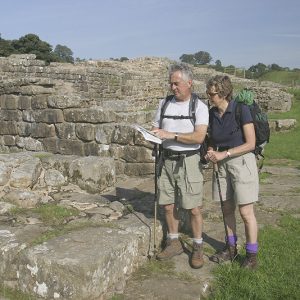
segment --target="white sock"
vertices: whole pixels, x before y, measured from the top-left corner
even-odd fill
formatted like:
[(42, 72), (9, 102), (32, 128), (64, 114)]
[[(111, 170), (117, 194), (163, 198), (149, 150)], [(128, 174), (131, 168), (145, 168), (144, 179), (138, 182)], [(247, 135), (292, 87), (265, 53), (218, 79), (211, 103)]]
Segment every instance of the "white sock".
[(177, 233), (168, 233), (168, 238), (173, 239), (178, 239), (179, 238), (179, 234)]
[(202, 244), (203, 240), (203, 238), (193, 238), (193, 241), (198, 244)]

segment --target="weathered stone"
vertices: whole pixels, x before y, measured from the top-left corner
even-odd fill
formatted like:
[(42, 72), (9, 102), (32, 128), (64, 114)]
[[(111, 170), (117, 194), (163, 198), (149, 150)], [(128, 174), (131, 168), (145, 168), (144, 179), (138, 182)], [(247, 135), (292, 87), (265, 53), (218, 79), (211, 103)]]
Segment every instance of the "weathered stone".
[(1, 108), (4, 109), (13, 110), (18, 108), (18, 97), (14, 95), (3, 95), (1, 101)]
[(46, 109), (48, 106), (47, 101), (48, 103), (48, 95), (36, 95), (38, 96), (33, 96), (31, 100), (31, 108), (34, 109)]
[(29, 186), (31, 189), (36, 182), (41, 172), (41, 163), (39, 159), (35, 158), (31, 157), (33, 158), (28, 158), (12, 171), (10, 180), (10, 184), (12, 187), (19, 188), (28, 188)]
[(10, 203), (0, 201), (0, 214), (5, 214), (11, 210), (12, 209), (16, 207), (16, 206)]
[(106, 144), (110, 144), (112, 140), (112, 137), (115, 126), (114, 125), (110, 125), (103, 124), (99, 125), (96, 125), (95, 128), (95, 140), (99, 143)]
[(12, 121), (0, 121), (0, 134), (3, 135), (11, 134), (12, 135), (16, 135), (18, 133), (17, 126), (16, 122)]
[(0, 116), (1, 120), (8, 121), (13, 121), (18, 122), (22, 120), (22, 113), (20, 111), (14, 110), (0, 110)]
[(133, 145), (134, 143), (134, 138), (135, 130), (131, 127), (127, 125), (116, 125), (112, 135), (112, 142), (114, 143), (128, 145)]
[(21, 95), (20, 97), (19, 95), (18, 108), (18, 109), (23, 110), (27, 110), (31, 109), (31, 97), (29, 96), (25, 96)]
[(55, 126), (57, 130), (57, 134), (58, 138), (63, 139), (71, 139), (75, 140), (77, 138), (76, 135), (75, 128), (75, 124), (73, 123), (58, 123), (60, 124), (55, 124)]
[(50, 124), (50, 125), (43, 123), (36, 123), (31, 125), (31, 136), (34, 138), (53, 137), (56, 136), (55, 128), (54, 124)]
[(17, 127), (19, 137), (20, 136), (28, 136), (32, 133), (31, 132), (32, 123), (22, 122), (18, 122)]
[(46, 185), (49, 186), (58, 187), (66, 184), (66, 180), (62, 173), (56, 170), (50, 169), (51, 170), (46, 170), (45, 173), (44, 177)]
[(111, 111), (105, 111), (101, 108), (95, 107), (96, 108), (75, 109), (68, 109), (64, 110), (64, 115), (65, 119), (67, 122), (84, 123), (84, 122), (89, 123), (108, 123), (113, 122), (116, 120), (116, 116), (115, 112)]
[(84, 156), (84, 143), (81, 141), (77, 140), (73, 140), (57, 139), (57, 152), (61, 154), (68, 155), (75, 155)]
[(43, 151), (44, 149), (43, 144), (39, 141), (30, 137), (24, 137), (26, 138), (21, 137), (16, 140), (16, 142), (17, 146), (26, 149), (24, 150), (33, 151)]
[(154, 164), (148, 163), (127, 163), (125, 166), (124, 173), (129, 176), (142, 176), (149, 175), (154, 173)]
[(286, 119), (282, 120), (277, 120), (276, 123), (276, 131), (282, 131), (289, 130), (293, 129), (296, 125), (297, 122), (296, 119)]
[(90, 124), (76, 124), (76, 134), (79, 139), (85, 141), (93, 141), (95, 138), (95, 129), (94, 125)]
[(11, 203), (16, 205), (22, 208), (32, 208), (36, 206), (39, 202), (40, 198), (36, 193), (30, 191), (20, 190), (14, 190), (3, 196), (3, 200), (4, 200)]
[(6, 134), (3, 138), (4, 145), (11, 146), (16, 145), (16, 141), (15, 136), (7, 135)]
[(78, 108), (82, 106), (82, 97), (81, 99), (80, 95), (72, 94), (70, 95), (54, 95), (48, 96), (48, 103), (49, 107), (65, 109), (66, 108)]
[(5, 162), (1, 161), (0, 162), (0, 186), (3, 186), (7, 184), (10, 178), (10, 176), (12, 169), (10, 165), (5, 164)]
[(83, 189), (91, 193), (95, 193), (100, 192), (106, 189), (111, 186), (115, 183), (115, 169), (114, 162), (112, 158), (85, 157), (74, 160), (71, 164), (69, 172), (70, 180), (75, 183)]
[(110, 208), (118, 212), (123, 212), (125, 208), (125, 207), (121, 202), (117, 201), (113, 201), (110, 205)]
[(32, 119), (36, 122), (51, 123), (51, 124), (60, 123), (64, 122), (63, 112), (61, 110), (57, 109), (46, 109), (42, 110), (36, 110), (31, 112)]

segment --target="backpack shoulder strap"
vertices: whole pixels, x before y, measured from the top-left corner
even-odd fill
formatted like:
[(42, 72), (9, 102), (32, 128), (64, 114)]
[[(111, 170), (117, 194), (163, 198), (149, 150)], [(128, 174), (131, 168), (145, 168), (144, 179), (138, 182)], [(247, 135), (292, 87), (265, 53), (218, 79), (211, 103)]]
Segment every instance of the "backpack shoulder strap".
[(240, 128), (241, 123), (240, 119), (241, 121), (241, 116), (242, 104), (240, 102), (236, 102), (235, 113), (235, 119), (238, 126)]
[(172, 99), (173, 99), (174, 95), (170, 95), (166, 97), (162, 105), (160, 115), (159, 126), (160, 130), (162, 127), (162, 123), (165, 113), (167, 107)]
[(189, 116), (191, 117), (191, 121), (194, 127), (195, 127), (196, 119), (196, 108), (198, 101), (199, 98), (197, 94), (193, 93), (192, 92), (191, 99), (189, 106)]

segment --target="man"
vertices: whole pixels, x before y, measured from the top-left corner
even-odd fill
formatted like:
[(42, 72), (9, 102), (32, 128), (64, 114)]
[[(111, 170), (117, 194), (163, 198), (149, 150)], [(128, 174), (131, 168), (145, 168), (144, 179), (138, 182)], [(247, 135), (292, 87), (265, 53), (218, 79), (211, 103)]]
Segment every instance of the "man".
[(182, 253), (183, 249), (179, 239), (178, 227), (179, 223), (178, 212), (179, 207), (190, 211), (191, 226), (193, 234), (193, 251), (191, 259), (191, 265), (194, 269), (203, 267), (202, 224), (202, 216), (201, 212), (203, 189), (203, 182), (202, 167), (200, 161), (199, 149), (206, 135), (208, 123), (208, 109), (206, 105), (198, 99), (196, 101), (195, 116), (195, 125), (189, 117), (190, 103), (192, 100), (192, 91), (193, 75), (189, 67), (184, 64), (175, 64), (170, 67), (169, 72), (169, 78), (170, 88), (174, 95), (167, 105), (164, 115), (161, 117), (161, 109), (166, 99), (162, 100), (156, 113), (152, 130), (157, 136), (163, 139), (162, 148), (163, 164), (158, 184), (159, 200), (159, 204), (164, 207), (165, 216), (168, 232), (166, 246), (162, 252), (157, 255), (157, 260), (165, 260)]

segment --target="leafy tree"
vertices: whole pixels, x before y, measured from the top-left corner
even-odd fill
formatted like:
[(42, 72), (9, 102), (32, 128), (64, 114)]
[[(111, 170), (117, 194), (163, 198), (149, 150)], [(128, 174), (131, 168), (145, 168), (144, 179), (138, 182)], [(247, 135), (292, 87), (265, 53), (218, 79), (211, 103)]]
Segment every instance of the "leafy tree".
[(182, 55), (181, 55), (179, 59), (183, 62), (185, 63), (194, 64), (195, 62), (195, 58), (193, 54), (184, 54)]
[(0, 57), (2, 56), (6, 57), (12, 54), (13, 52), (14, 54), (14, 48), (12, 46), (10, 41), (8, 40), (2, 39), (0, 36)]
[(249, 71), (253, 74), (253, 78), (257, 78), (261, 76), (270, 70), (268, 68), (265, 64), (261, 63), (259, 63), (257, 64), (252, 66), (247, 70)]
[(283, 69), (277, 64), (274, 63), (270, 65), (269, 68), (270, 70), (275, 71), (280, 71)]
[(28, 34), (18, 39), (20, 40), (14, 40), (12, 41), (12, 45), (18, 54), (19, 53), (25, 53), (23, 54), (30, 53), (35, 54), (38, 60), (39, 59), (44, 60), (48, 62), (55, 61), (55, 59), (52, 52), (52, 46), (46, 42), (42, 41), (37, 35), (33, 34)]
[(212, 58), (210, 54), (208, 52), (204, 51), (200, 51), (194, 54), (196, 64), (202, 65), (209, 64), (211, 62)]
[(74, 63), (73, 53), (71, 49), (66, 46), (58, 44), (55, 48), (53, 52), (58, 58), (59, 61), (64, 62), (70, 63)]
[(222, 67), (222, 64), (220, 60), (216, 60), (215, 63), (216, 66), (218, 67)]
[(129, 60), (127, 57), (122, 57), (119, 59), (120, 61), (121, 62)]

